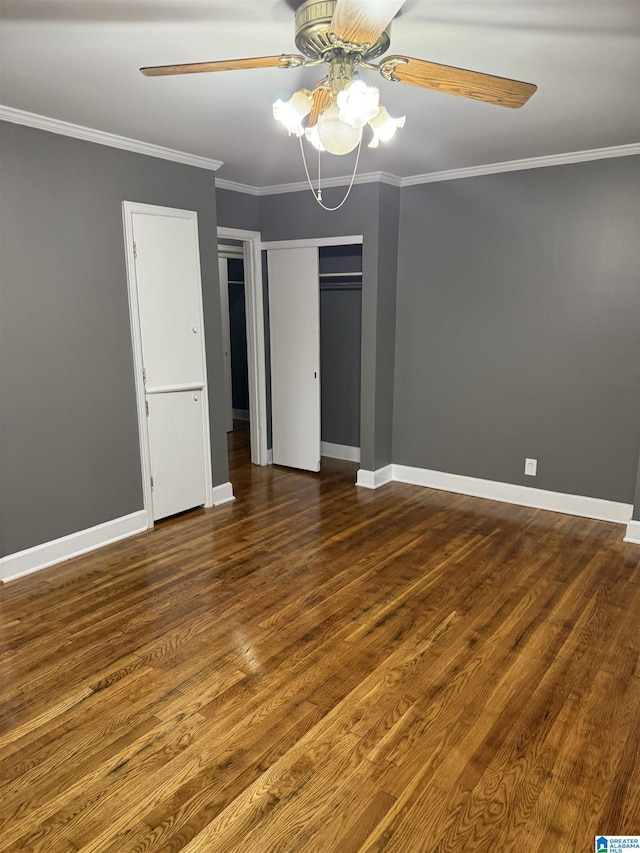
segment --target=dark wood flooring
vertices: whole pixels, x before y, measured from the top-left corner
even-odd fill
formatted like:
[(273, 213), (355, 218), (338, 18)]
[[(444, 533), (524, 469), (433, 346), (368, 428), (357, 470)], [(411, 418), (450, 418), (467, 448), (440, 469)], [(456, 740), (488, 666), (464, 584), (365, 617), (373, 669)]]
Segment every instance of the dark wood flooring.
[(595, 834), (640, 833), (640, 546), (623, 545), (623, 527), (398, 484), (371, 491), (354, 487), (356, 465), (324, 459), (321, 475), (248, 465), (246, 431), (230, 437), (234, 503), (168, 520), (146, 533), (6, 585), (0, 591), (0, 851), (111, 853), (341, 851), (582, 853), (593, 849)]

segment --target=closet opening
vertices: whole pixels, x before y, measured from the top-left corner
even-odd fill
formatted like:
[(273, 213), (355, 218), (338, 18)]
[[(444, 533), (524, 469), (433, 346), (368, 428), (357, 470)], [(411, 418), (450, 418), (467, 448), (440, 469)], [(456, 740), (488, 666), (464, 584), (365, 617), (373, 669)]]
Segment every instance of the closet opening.
[(223, 334), (223, 345), (225, 364), (225, 417), (227, 432), (234, 430), (245, 430), (250, 428), (250, 414), (245, 284), (244, 248), (241, 240), (226, 240), (218, 245)]
[(343, 459), (356, 462), (360, 462), (361, 341), (362, 287), (362, 244), (319, 246), (320, 338), (321, 456)]

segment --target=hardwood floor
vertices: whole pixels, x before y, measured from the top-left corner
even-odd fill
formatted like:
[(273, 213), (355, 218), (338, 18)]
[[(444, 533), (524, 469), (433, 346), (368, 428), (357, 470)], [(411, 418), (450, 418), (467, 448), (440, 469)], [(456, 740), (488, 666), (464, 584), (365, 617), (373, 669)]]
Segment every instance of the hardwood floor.
[(623, 527), (397, 484), (373, 492), (354, 487), (356, 465), (325, 459), (320, 476), (248, 465), (246, 432), (230, 439), (235, 502), (168, 520), (149, 532), (0, 587), (0, 850), (101, 853), (320, 851), (513, 851), (592, 851), (595, 834), (640, 834), (640, 547), (623, 545)]

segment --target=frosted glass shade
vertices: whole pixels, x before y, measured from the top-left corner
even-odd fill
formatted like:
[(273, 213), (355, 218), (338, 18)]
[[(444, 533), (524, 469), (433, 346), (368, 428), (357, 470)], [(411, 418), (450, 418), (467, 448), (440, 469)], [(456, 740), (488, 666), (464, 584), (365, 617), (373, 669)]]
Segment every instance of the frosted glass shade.
[(337, 155), (344, 155), (354, 150), (360, 142), (362, 135), (362, 127), (353, 127), (340, 120), (338, 104), (332, 104), (321, 114), (317, 124), (319, 140), (328, 152)]
[(391, 117), (384, 106), (380, 106), (379, 110), (376, 116), (369, 121), (369, 125), (373, 131), (373, 138), (368, 147), (374, 148), (378, 146), (380, 141), (389, 141), (395, 134), (398, 128), (404, 126), (406, 119), (404, 116), (397, 118)]
[(337, 96), (337, 104), (339, 108), (339, 116), (340, 120), (354, 127), (363, 127), (379, 112), (379, 92), (378, 88), (367, 86), (362, 80), (352, 80)]
[(317, 150), (322, 151), (326, 150), (321, 141), (319, 136), (317, 123), (310, 128), (306, 128), (304, 132), (307, 139)]
[(310, 113), (312, 104), (311, 94), (308, 90), (302, 89), (293, 94), (289, 101), (276, 100), (273, 105), (273, 116), (284, 125), (290, 134), (294, 134), (300, 136), (303, 134), (302, 119)]

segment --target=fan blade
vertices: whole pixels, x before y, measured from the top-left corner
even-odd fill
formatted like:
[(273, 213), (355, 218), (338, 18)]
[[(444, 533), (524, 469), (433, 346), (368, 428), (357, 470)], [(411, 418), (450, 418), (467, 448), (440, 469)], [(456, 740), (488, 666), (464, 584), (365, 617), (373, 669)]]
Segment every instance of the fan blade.
[(310, 128), (316, 124), (321, 113), (329, 104), (331, 99), (331, 95), (330, 90), (319, 88), (313, 91), (313, 106), (306, 126)]
[(343, 42), (360, 45), (373, 45), (377, 40), (404, 4), (405, 0), (337, 0), (330, 27), (330, 33)]
[(139, 69), (146, 76), (164, 76), (195, 73), (276, 67), (285, 68), (302, 66), (306, 60), (302, 55), (284, 55), (257, 57), (186, 64), (145, 67)]
[(379, 65), (381, 75), (388, 79), (511, 108), (518, 108), (524, 105), (537, 89), (537, 85), (500, 77), (402, 56), (390, 56), (384, 58)]

